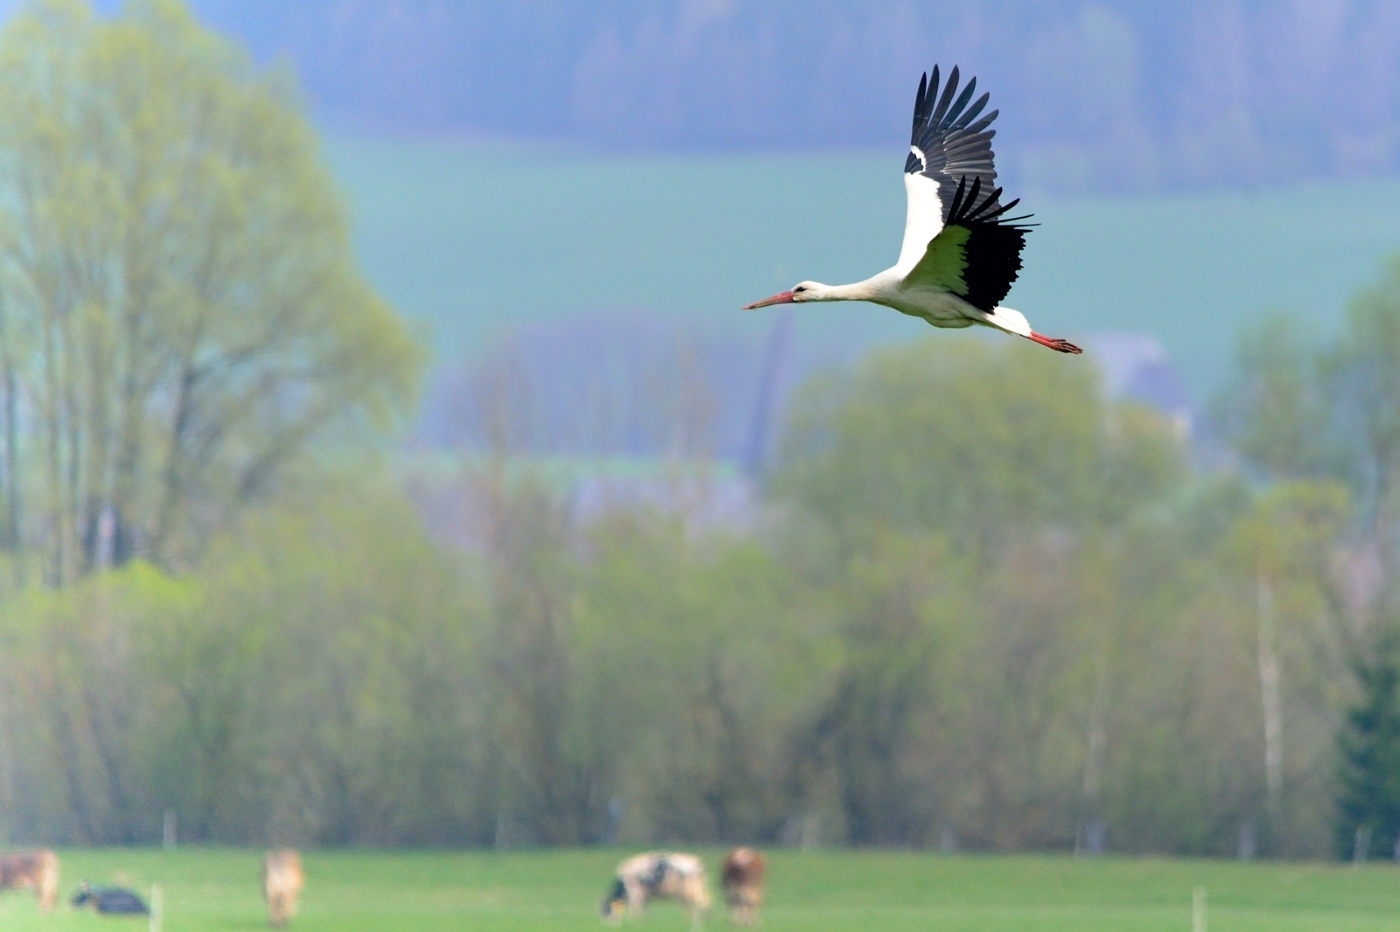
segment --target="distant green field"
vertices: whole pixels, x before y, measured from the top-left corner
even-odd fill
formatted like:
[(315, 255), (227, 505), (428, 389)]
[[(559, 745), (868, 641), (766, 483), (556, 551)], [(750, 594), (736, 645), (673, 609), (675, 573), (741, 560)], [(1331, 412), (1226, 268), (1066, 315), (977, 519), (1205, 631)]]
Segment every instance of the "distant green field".
[[(356, 246), (371, 280), (430, 335), (440, 361), (456, 361), (508, 326), (589, 312), (627, 310), (679, 317), (762, 336), (773, 316), (739, 311), (741, 305), (807, 278), (833, 283), (861, 279), (893, 263), (902, 233), (904, 208), (901, 152), (610, 157), (554, 147), (374, 138), (341, 134), (328, 139), (327, 155), (354, 207)], [(1024, 271), (1006, 303), (1024, 311), (1042, 332), (1078, 339), (1106, 330), (1156, 334), (1198, 399), (1210, 391), (1226, 369), (1238, 328), (1269, 310), (1286, 310), (1315, 318), (1325, 330), (1339, 320), (1350, 294), (1377, 277), (1380, 260), (1400, 250), (1400, 178), (1302, 184), (1285, 188), (1149, 196), (1054, 198), (1018, 191), (1041, 225), (1028, 240)], [(926, 335), (927, 324), (864, 304), (801, 308), (798, 318), (798, 354), (805, 359), (845, 355), (868, 344)]]
[[(976, 857), (905, 853), (776, 851), (771, 854), (766, 930), (1035, 930), (1039, 932), (1113, 930), (1184, 932), (1191, 929), (1191, 893), (1198, 886), (1206, 887), (1210, 932), (1257, 931), (1395, 930), (1400, 927), (1400, 875), (1390, 863), (1364, 867), (1185, 860), (998, 856)], [(597, 908), (620, 850), (510, 853), (425, 853), (316, 852), (306, 855), (307, 888), (294, 929), (311, 930), (510, 930), (599, 929)], [(266, 927), (257, 888), (258, 852), (188, 849), (169, 855), (149, 850), (62, 851), (65, 896), (85, 877), (149, 890), (152, 880), (163, 885), (166, 930), (251, 930)], [(145, 921), (99, 917), (64, 906), (53, 916), (40, 916), (30, 896), (11, 892), (0, 901), (0, 927), (19, 930), (145, 929)], [(688, 926), (680, 909), (661, 903), (637, 927), (682, 930)], [(728, 925), (717, 911), (710, 927)]]

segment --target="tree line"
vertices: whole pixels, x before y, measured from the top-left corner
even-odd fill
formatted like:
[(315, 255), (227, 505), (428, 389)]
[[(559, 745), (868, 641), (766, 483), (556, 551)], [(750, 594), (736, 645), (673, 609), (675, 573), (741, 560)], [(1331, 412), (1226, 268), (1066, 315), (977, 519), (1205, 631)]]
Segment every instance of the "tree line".
[[(390, 478), (320, 471), (316, 490), (254, 508), (214, 539), (200, 564), (176, 575), (140, 560), (61, 588), (29, 588), (6, 603), (3, 811), (11, 838), (96, 842), (153, 841), (165, 810), (177, 812), (184, 836), (201, 841), (491, 845), (758, 841), (769, 843), (1313, 856), (1352, 850), (1356, 826), (1375, 821), (1364, 786), (1347, 801), (1349, 759), (1362, 785), (1377, 774), (1364, 675), (1386, 658), (1388, 570), (1376, 563), (1358, 490), (1317, 476), (1270, 480), (1199, 464), (1179, 427), (1144, 407), (1106, 401), (1091, 368), (1017, 346), (935, 336), (808, 382), (793, 404), (780, 458), (751, 527), (705, 526), (672, 509), (633, 503), (582, 515), (558, 483), (520, 457), (478, 454), (462, 463), (464, 548), (429, 537), (415, 505)], [(1396, 719), (1393, 679), (1374, 715)], [(1373, 849), (1393, 844), (1393, 829), (1376, 821)]]
[[(33, 585), (4, 604), (4, 748), (0, 810), (14, 840), (153, 842), (166, 809), (178, 814), (184, 837), (199, 841), (499, 845), (706, 841), (1300, 856), (1349, 852), (1377, 794), (1360, 787), (1358, 813), (1348, 817), (1346, 761), (1359, 749), (1361, 785), (1375, 774), (1376, 730), (1350, 724), (1377, 695), (1380, 720), (1394, 715), (1394, 693), (1367, 692), (1358, 671), (1386, 661), (1385, 574), (1366, 552), (1366, 519), (1348, 485), (1317, 477), (1271, 481), (1197, 464), (1178, 426), (1146, 408), (1104, 400), (1093, 369), (1017, 346), (935, 336), (810, 381), (793, 404), (781, 453), (752, 526), (705, 525), (681, 509), (634, 502), (582, 513), (550, 474), (504, 452), (465, 459), (459, 482), (468, 547), (435, 541), (397, 482), (352, 470), (319, 472), (315, 489), (249, 509), (211, 542), (201, 563), (177, 574), (139, 560), (56, 589)], [(1378, 820), (1373, 849), (1394, 844)]]
[(1196, 439), (1152, 409), (1106, 398), (1094, 366), (1012, 343), (935, 335), (811, 377), (789, 403), (779, 451), (744, 522), (703, 521), (705, 496), (724, 475), (704, 450), (705, 387), (687, 373), (667, 479), (681, 494), (587, 507), (522, 444), (520, 368), (497, 358), (461, 398), (482, 443), (459, 457), (432, 518), (378, 453), (381, 432), (410, 399), (420, 357), (404, 326), (357, 274), (340, 209), (291, 89), (200, 29), (174, 0), (147, 0), (106, 21), (72, 0), (47, 0), (0, 33), (0, 97), (13, 105), (0, 133), (0, 375), (6, 570), (0, 595), (0, 835), (14, 843), (150, 844), (173, 812), (184, 840), (222, 844), (487, 845), (732, 842), (1303, 857), (1392, 852), (1400, 835), (1400, 648), (1395, 610), (1400, 415), (1400, 263), (1356, 299), (1337, 335), (1316, 335), (1283, 318), (1242, 334), (1235, 372)]

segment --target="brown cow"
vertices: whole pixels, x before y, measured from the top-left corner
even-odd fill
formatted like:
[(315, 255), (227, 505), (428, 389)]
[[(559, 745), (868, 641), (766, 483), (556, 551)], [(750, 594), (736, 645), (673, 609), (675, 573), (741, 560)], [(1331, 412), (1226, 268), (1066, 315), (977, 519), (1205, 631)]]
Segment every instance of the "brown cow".
[(722, 868), (722, 883), (727, 902), (731, 910), (731, 921), (736, 925), (750, 927), (757, 924), (763, 899), (766, 870), (766, 862), (762, 854), (747, 847), (738, 847), (729, 852), (724, 860)]
[(35, 893), (43, 912), (51, 911), (56, 902), (59, 884), (59, 860), (51, 850), (40, 850), (0, 856), (0, 889), (26, 889)]
[(290, 849), (279, 849), (267, 852), (263, 862), (262, 873), (263, 892), (267, 903), (269, 924), (274, 927), (284, 926), (290, 918), (296, 915), (298, 906), (298, 897), (304, 885), (304, 878), (301, 859), (297, 851)]

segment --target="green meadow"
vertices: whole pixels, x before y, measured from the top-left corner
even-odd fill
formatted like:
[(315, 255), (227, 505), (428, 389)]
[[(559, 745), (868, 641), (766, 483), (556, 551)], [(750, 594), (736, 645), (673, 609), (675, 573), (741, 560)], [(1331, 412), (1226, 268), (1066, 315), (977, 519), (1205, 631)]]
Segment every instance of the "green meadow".
[[(996, 930), (1183, 932), (1192, 928), (1192, 890), (1206, 887), (1207, 924), (1211, 932), (1365, 930), (1400, 929), (1400, 878), (1393, 863), (1376, 863), (1359, 869), (1338, 864), (1106, 858), (1078, 859), (1067, 856), (950, 856), (901, 852), (772, 851), (765, 930)], [(600, 929), (597, 908), (620, 849), (515, 852), (311, 852), (306, 856), (307, 888), (293, 930), (316, 930), (511, 930)], [(162, 884), (165, 930), (251, 930), (266, 927), (257, 887), (259, 851), (187, 848), (167, 855), (159, 850), (108, 849), (61, 852), (65, 900), (84, 876), (96, 883), (121, 883), (149, 892), (152, 881)], [(0, 901), (0, 927), (18, 930), (146, 929), (146, 920), (94, 916), (62, 905), (55, 915), (40, 916), (31, 896), (11, 892)], [(689, 928), (682, 910), (663, 902), (635, 926), (659, 930)], [(717, 908), (708, 925), (721, 929), (729, 924)], [(720, 852), (706, 851), (712, 865)]]

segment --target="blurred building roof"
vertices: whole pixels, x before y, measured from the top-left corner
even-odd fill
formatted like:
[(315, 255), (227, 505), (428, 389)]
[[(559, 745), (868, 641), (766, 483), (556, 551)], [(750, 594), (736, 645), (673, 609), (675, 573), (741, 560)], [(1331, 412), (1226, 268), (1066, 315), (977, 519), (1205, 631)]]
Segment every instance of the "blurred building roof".
[(1195, 413), (1183, 382), (1159, 341), (1148, 333), (1099, 333), (1083, 340), (1084, 344), (1102, 370), (1105, 391), (1109, 398), (1139, 401), (1154, 407), (1173, 420), (1184, 435), (1189, 435), (1195, 420)]

